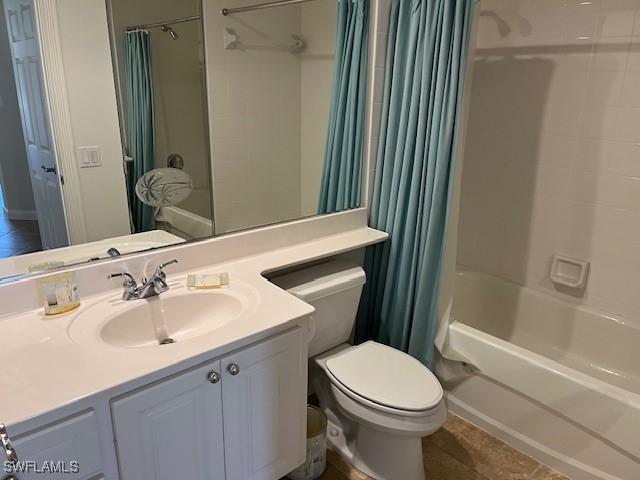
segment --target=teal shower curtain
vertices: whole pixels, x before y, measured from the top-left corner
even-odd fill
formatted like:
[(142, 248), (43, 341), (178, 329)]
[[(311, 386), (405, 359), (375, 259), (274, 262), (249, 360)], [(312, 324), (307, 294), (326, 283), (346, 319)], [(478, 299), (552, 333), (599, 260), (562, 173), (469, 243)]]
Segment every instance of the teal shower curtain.
[(361, 192), (362, 148), (363, 141), (368, 45), (369, 0), (338, 0), (338, 12), (335, 69), (332, 90), (332, 98), (318, 211), (320, 213), (329, 213), (360, 206)]
[(380, 137), (370, 222), (371, 227), (389, 232), (390, 241), (367, 250), (365, 263), (368, 279), (359, 309), (356, 336), (358, 341), (374, 339), (407, 352), (428, 366), (432, 366), (435, 350), (434, 341), (438, 326), (437, 311), (439, 278), (446, 231), (446, 221), (451, 192), (457, 132), (460, 126), (463, 84), (475, 0), (392, 0)]
[(127, 190), (133, 226), (136, 233), (151, 230), (155, 228), (154, 208), (143, 204), (138, 198), (135, 192), (135, 186), (138, 179), (147, 172), (155, 168), (155, 136), (154, 97), (152, 79), (150, 34), (146, 31), (139, 30), (125, 32), (124, 43), (124, 52), (127, 100), (126, 107), (126, 125), (128, 144), (128, 154), (133, 160), (127, 164)]

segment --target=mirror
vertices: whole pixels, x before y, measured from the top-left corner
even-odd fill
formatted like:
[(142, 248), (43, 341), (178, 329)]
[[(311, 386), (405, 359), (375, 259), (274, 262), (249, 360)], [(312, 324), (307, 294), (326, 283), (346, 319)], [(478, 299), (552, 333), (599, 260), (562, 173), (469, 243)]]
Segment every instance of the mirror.
[[(3, 208), (0, 212), (0, 278), (5, 278), (200, 239), (231, 232), (360, 206), (362, 124), (358, 131), (356, 148), (344, 149), (354, 159), (346, 177), (354, 186), (349, 202), (326, 202), (327, 148), (336, 73), (336, 29), (338, 10), (335, 0), (302, 0), (298, 2), (270, 2), (267, 9), (248, 0), (161, 0), (0, 0), (3, 14), (0, 24), (0, 179)], [(366, 48), (361, 71), (365, 72)]]
[(219, 13), (223, 8), (239, 5), (235, 0), (212, 0), (204, 11), (208, 31), (206, 47), (210, 70), (210, 102), (211, 106), (216, 234), (317, 214), (330, 107), (335, 48), (337, 6), (335, 0), (320, 0), (261, 10), (251, 10), (225, 16)]

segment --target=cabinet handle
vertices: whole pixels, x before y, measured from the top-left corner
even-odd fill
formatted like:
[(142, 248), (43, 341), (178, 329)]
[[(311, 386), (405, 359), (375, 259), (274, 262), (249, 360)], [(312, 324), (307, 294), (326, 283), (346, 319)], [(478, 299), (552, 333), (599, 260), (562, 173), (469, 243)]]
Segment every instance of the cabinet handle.
[(14, 464), (18, 461), (18, 457), (9, 437), (6, 428), (4, 424), (0, 424), (0, 441), (8, 462)]
[(238, 375), (240, 371), (240, 369), (238, 365), (232, 363), (227, 367), (227, 371), (233, 376)]
[(219, 382), (220, 380), (220, 376), (218, 373), (214, 371), (210, 371), (207, 375), (207, 378), (210, 383), (215, 384)]

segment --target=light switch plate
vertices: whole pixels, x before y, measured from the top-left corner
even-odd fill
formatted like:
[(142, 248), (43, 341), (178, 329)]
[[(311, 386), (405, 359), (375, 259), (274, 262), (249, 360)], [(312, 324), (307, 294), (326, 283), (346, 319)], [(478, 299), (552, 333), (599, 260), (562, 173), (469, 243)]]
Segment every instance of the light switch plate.
[(83, 147), (78, 147), (79, 155), (80, 168), (86, 168), (101, 167), (102, 163), (100, 147), (98, 146), (87, 146)]

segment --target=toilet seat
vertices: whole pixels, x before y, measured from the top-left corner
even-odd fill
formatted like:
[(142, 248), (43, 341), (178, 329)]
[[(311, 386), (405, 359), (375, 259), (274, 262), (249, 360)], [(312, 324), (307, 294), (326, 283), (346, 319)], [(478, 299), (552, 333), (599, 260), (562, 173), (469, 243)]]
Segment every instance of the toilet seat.
[(357, 346), (344, 349), (325, 359), (325, 370), (333, 385), (353, 400), (373, 409), (401, 416), (421, 416), (440, 405), (443, 398), (443, 389), (434, 374), (417, 360), (401, 351), (370, 341)]

